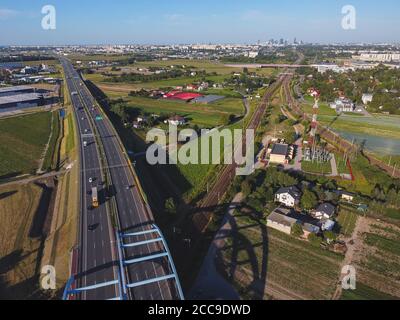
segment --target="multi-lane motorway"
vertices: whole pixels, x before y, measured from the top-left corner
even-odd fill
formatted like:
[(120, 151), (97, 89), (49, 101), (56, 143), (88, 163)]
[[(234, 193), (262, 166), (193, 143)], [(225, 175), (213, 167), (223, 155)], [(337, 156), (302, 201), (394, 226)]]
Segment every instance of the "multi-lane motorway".
[[(80, 190), (81, 194), (80, 217), (80, 234), (79, 238), (77, 286), (86, 287), (118, 279), (118, 250), (115, 237), (115, 231), (124, 232), (138, 232), (148, 230), (153, 222), (153, 217), (149, 208), (144, 202), (134, 177), (133, 173), (115, 130), (108, 118), (103, 115), (96, 102), (79, 75), (68, 60), (61, 59), (77, 122), (80, 142), (80, 167), (81, 171)], [(128, 283), (138, 283), (171, 274), (170, 266), (166, 257), (161, 257), (157, 259), (147, 260), (125, 266), (124, 273)], [(129, 299), (175, 299), (179, 298), (174, 279), (169, 279), (132, 287), (127, 293)], [(125, 248), (122, 253), (124, 259), (142, 258), (162, 251), (159, 242)], [(110, 299), (120, 296), (120, 286), (113, 285), (81, 293), (79, 299)], [(99, 208), (92, 208), (90, 191), (92, 187), (97, 187), (99, 191)], [(154, 238), (153, 234), (149, 233), (127, 239), (132, 242), (141, 242)], [(83, 146), (86, 140), (87, 147)]]

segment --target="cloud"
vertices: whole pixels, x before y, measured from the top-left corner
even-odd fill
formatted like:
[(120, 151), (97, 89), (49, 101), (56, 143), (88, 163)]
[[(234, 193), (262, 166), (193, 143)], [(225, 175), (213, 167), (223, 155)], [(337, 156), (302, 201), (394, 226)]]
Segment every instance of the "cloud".
[(20, 13), (19, 12), (15, 10), (4, 8), (0, 8), (0, 20), (4, 20), (15, 17), (16, 16)]

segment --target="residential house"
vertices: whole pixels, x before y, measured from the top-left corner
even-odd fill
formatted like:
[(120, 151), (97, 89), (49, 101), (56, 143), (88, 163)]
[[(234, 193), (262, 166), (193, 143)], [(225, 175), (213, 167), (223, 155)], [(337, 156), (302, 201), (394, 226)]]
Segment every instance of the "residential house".
[(186, 120), (185, 118), (181, 116), (176, 115), (172, 117), (171, 117), (164, 122), (175, 126), (179, 126), (184, 125), (186, 124)]
[(345, 98), (342, 98), (335, 100), (335, 102), (330, 104), (330, 106), (331, 108), (336, 110), (337, 113), (349, 112), (353, 112), (355, 109), (355, 104), (350, 100)]
[(366, 93), (362, 95), (362, 101), (364, 105), (366, 105), (373, 101), (373, 94)]
[(283, 187), (279, 189), (275, 195), (275, 201), (280, 203), (286, 206), (286, 207), (290, 207), (292, 208), (299, 204), (301, 197), (301, 193), (299, 189), (295, 186), (291, 186), (289, 187)]
[(336, 209), (332, 204), (328, 203), (322, 203), (314, 210), (313, 215), (316, 219), (322, 220), (325, 219), (331, 219), (335, 215)]
[(337, 192), (341, 199), (346, 201), (351, 202), (353, 201), (355, 196), (354, 194), (343, 190), (340, 190)]
[(267, 226), (287, 234), (291, 234), (292, 228), (296, 223), (301, 225), (304, 233), (303, 237), (307, 238), (310, 233), (318, 234), (320, 232), (320, 228), (317, 220), (305, 215), (297, 213), (292, 209), (279, 207), (268, 216), (267, 221)]

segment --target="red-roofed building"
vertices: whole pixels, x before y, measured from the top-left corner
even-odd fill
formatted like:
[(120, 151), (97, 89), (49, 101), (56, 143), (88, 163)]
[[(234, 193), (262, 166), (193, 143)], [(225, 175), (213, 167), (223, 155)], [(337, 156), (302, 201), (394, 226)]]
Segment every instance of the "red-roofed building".
[(164, 98), (170, 99), (174, 99), (186, 101), (190, 101), (196, 98), (202, 97), (203, 95), (197, 93), (183, 92), (176, 91), (172, 91), (164, 95)]

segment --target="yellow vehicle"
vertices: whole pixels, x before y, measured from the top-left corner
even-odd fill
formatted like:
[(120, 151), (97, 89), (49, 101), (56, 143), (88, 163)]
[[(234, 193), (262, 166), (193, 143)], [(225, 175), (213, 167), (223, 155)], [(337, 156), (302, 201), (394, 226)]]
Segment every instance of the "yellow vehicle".
[(99, 206), (98, 196), (98, 192), (97, 187), (93, 187), (92, 190), (92, 205), (95, 209), (96, 208)]

